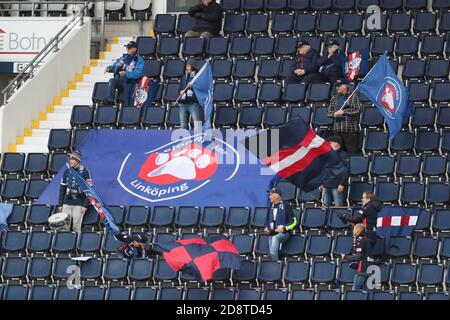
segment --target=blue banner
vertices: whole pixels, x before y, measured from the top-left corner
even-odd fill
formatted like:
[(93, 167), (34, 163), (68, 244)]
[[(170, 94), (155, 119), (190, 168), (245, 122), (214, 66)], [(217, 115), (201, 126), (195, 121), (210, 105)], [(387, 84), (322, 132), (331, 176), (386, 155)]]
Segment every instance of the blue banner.
[(393, 236), (411, 236), (417, 223), (418, 218), (421, 208), (394, 207), (384, 206), (382, 210), (378, 213), (377, 226), (377, 235), (383, 237), (387, 239)]
[(393, 69), (385, 52), (378, 61), (362, 82), (359, 84), (358, 89), (376, 106), (379, 111), (385, 118), (389, 128), (389, 138), (393, 139), (402, 128), (404, 118), (410, 116), (412, 112), (412, 103), (410, 99), (408, 91)]
[[(261, 175), (263, 165), (239, 143), (244, 137), (255, 133), (239, 131), (234, 132), (234, 139), (218, 137), (208, 141), (205, 132), (193, 135), (187, 131), (181, 130), (174, 131), (144, 130), (95, 130), (91, 130), (79, 148), (83, 155), (82, 164), (90, 170), (93, 180), (93, 185), (99, 197), (108, 205), (187, 206), (265, 206), (267, 197), (266, 189), (273, 175)], [(58, 200), (59, 188), (64, 166), (38, 200), (39, 204), (56, 204)], [(171, 138), (177, 133), (184, 132), (187, 136)]]
[(196, 96), (200, 105), (204, 111), (204, 122), (203, 129), (206, 130), (211, 129), (211, 123), (213, 107), (213, 95), (214, 85), (212, 71), (211, 66), (208, 60), (203, 66), (195, 77), (192, 81), (193, 88)]

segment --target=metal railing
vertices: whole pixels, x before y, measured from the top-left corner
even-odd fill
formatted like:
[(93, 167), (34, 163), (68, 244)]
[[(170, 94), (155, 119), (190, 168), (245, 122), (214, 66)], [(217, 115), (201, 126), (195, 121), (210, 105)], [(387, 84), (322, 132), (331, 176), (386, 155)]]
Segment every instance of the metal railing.
[[(91, 1), (80, 2), (77, 4), (84, 4), (82, 10), (73, 16), (69, 22), (61, 29), (31, 61), (27, 66), (23, 68), (19, 74), (0, 92), (3, 97), (3, 106), (7, 103), (10, 97), (28, 80), (33, 78), (40, 63), (52, 52), (57, 52), (59, 49), (59, 45), (70, 32), (78, 25), (82, 26), (84, 22), (85, 13)], [(54, 4), (58, 1), (46, 1)], [(30, 2), (22, 1), (21, 4), (26, 4)], [(14, 1), (10, 1), (2, 3), (11, 3)], [(38, 2), (41, 4), (44, 2)], [(71, 2), (73, 5), (75, 2)]]

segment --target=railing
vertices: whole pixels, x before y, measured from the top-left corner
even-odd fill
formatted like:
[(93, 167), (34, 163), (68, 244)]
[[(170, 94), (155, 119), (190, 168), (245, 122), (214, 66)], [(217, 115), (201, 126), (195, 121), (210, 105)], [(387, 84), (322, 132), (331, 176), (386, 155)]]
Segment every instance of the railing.
[[(91, 1), (76, 2), (74, 1), (69, 4), (84, 4), (82, 10), (73, 16), (69, 22), (56, 34), (22, 71), (2, 90), (1, 94), (3, 97), (3, 106), (7, 103), (10, 97), (28, 80), (33, 78), (40, 63), (52, 52), (57, 52), (59, 45), (68, 34), (79, 24), (80, 26), (84, 24), (84, 19), (85, 13)], [(43, 4), (47, 3), (52, 4), (59, 4), (63, 3), (67, 4), (69, 2), (48, 1), (46, 2), (39, 2), (39, 4)], [(19, 2), (9, 1), (5, 1), (1, 4), (16, 4)], [(37, 3), (35, 2), (30, 2), (22, 1), (19, 3), (24, 4)]]

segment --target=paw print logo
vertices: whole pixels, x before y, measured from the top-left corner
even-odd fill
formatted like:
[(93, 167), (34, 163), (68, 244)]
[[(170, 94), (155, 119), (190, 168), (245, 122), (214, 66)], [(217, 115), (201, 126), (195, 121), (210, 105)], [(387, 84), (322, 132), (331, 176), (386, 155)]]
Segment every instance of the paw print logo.
[(217, 171), (217, 158), (215, 153), (196, 144), (191, 145), (178, 150), (173, 151), (169, 153), (163, 152), (150, 154), (148, 158), (142, 167), (139, 174), (139, 178), (151, 183), (161, 185), (171, 184), (185, 180), (191, 181), (196, 180), (205, 180), (211, 177)]

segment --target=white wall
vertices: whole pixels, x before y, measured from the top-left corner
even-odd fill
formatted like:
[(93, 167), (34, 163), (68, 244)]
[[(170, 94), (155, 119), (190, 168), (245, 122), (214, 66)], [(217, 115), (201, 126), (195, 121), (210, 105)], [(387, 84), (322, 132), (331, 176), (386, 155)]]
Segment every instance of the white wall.
[(7, 104), (0, 108), (0, 152), (7, 152), (9, 144), (15, 144), (17, 136), (22, 136), (25, 128), (30, 128), (32, 120), (38, 119), (39, 113), (44, 112), (47, 106), (52, 104), (54, 97), (60, 95), (61, 90), (66, 89), (69, 82), (74, 80), (75, 73), (81, 73), (83, 66), (89, 65), (90, 57), (91, 23), (87, 17), (83, 26), (78, 26), (72, 30), (57, 53), (52, 53), (40, 68), (35, 77), (28, 81), (12, 96)]

